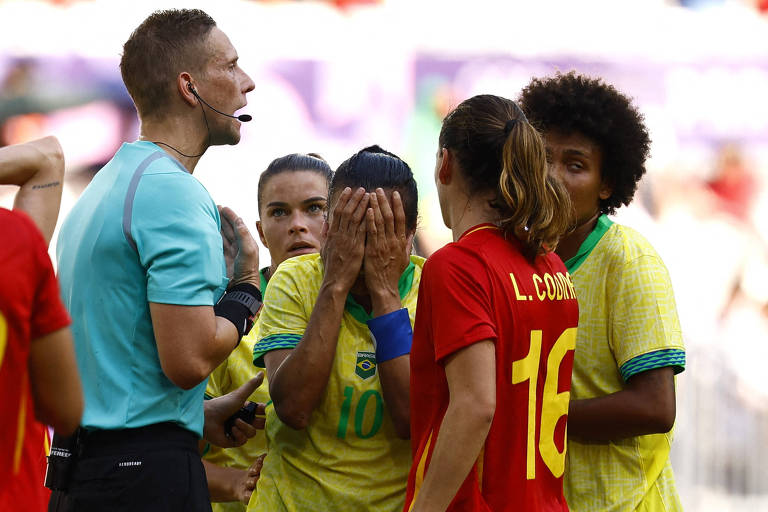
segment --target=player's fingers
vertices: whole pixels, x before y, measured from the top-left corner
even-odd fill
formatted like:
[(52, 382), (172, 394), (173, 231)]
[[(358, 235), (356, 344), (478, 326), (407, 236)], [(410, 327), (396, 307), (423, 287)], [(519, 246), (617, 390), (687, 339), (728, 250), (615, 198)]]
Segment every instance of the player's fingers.
[(365, 218), (365, 214), (368, 210), (370, 203), (371, 194), (363, 194), (363, 196), (354, 211), (353, 211), (349, 221), (350, 230), (357, 227), (361, 224), (363, 225), (363, 230), (365, 230), (365, 223), (363, 219)]
[(266, 418), (262, 417), (256, 416), (252, 422), (251, 421), (251, 425), (255, 428), (259, 430), (263, 430), (265, 427)]
[(394, 220), (394, 228), (396, 236), (401, 239), (405, 238), (406, 234), (406, 220), (402, 198), (398, 191), (394, 191), (392, 197)]
[(373, 207), (369, 207), (366, 212), (364, 223), (366, 227), (366, 236), (365, 253), (368, 254), (374, 250), (375, 248), (377, 237), (377, 228), (375, 223)]
[(361, 202), (367, 195), (363, 187), (358, 187), (352, 194), (344, 207), (342, 213), (343, 215), (342, 222), (345, 215), (348, 221), (353, 214), (359, 206)]
[(352, 193), (351, 189), (349, 187), (345, 187), (340, 194), (333, 209), (331, 216), (331, 222), (328, 230), (332, 233), (337, 232), (340, 228), (340, 224), (342, 212), (348, 201)]
[(259, 371), (256, 376), (245, 383), (232, 392), (237, 398), (239, 402), (245, 402), (252, 393), (263, 383), (264, 375), (264, 371)]
[(394, 217), (391, 206), (382, 188), (376, 190), (379, 201), (379, 204), (382, 216), (386, 236), (389, 238), (393, 237), (395, 233)]
[(412, 250), (412, 245), (415, 234), (415, 232), (413, 232), (408, 235), (407, 235), (405, 247), (406, 256), (409, 260)]
[(356, 244), (362, 245), (363, 252), (367, 249), (366, 240), (367, 222), (363, 222), (362, 220), (358, 222), (356, 231), (354, 236)]
[(263, 466), (263, 462), (266, 455), (265, 453), (258, 456), (251, 465), (248, 470), (249, 476), (253, 476), (257, 477), (259, 476)]
[(383, 203), (386, 203), (386, 197), (383, 193), (383, 190), (379, 188), (376, 193), (371, 195), (371, 200), (374, 212), (374, 218), (377, 229), (378, 239), (378, 243), (383, 244), (385, 243), (385, 238), (387, 233), (386, 228), (386, 223), (382, 211)]
[(232, 429), (233, 437), (236, 429), (247, 438), (250, 438), (256, 435), (259, 429), (252, 425), (246, 422), (242, 418), (237, 418)]
[(242, 419), (237, 419), (231, 430), (231, 435), (228, 436), (231, 442), (231, 447), (236, 447), (241, 446), (247, 442), (248, 438), (244, 431), (240, 428), (240, 424), (247, 426), (247, 424)]

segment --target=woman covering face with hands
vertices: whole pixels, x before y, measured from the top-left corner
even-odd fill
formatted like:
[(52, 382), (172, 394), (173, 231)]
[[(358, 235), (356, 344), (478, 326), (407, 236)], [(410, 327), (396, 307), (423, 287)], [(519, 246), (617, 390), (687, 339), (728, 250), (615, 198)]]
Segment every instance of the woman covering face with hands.
[(339, 166), (330, 185), (330, 214), (324, 227), (325, 243), (320, 255), (299, 256), (283, 263), (271, 279), (260, 321), (259, 340), (254, 349), (255, 365), (263, 360), (266, 365), (272, 402), (268, 407), (266, 431), (269, 449), (249, 510), (355, 510), (392, 511), (401, 509), (410, 459), (409, 426), (409, 357), (412, 325), (423, 259), (409, 255), (416, 224), (417, 189), (410, 167), (396, 156), (373, 145), (356, 154)]

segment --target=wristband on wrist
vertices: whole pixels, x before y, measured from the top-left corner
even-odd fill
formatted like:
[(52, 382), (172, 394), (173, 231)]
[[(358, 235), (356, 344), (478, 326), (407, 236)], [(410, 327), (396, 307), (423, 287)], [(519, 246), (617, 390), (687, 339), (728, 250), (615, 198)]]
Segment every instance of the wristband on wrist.
[(413, 334), (408, 310), (403, 308), (366, 321), (375, 345), (377, 363), (381, 363), (395, 358), (410, 353)]
[(231, 322), (236, 328), (238, 332), (238, 337), (237, 346), (244, 335), (250, 331), (254, 323), (253, 319), (261, 306), (261, 294), (257, 287), (248, 283), (240, 283), (229, 288), (214, 307), (214, 312), (216, 316), (225, 318)]

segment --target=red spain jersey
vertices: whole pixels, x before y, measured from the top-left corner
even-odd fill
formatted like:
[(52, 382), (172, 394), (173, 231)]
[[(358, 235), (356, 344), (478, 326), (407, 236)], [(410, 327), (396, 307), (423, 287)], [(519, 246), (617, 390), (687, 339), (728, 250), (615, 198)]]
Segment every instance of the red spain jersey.
[(570, 278), (561, 260), (553, 253), (537, 257), (533, 264), (522, 255), (518, 240), (506, 241), (496, 226), (485, 224), (470, 229), (456, 241), (437, 251), (425, 264), (420, 287), (411, 354), (411, 437), (414, 460), (409, 476), (405, 510), (409, 509), (429, 468), (431, 456), (449, 401), (449, 393), (443, 364), (446, 357), (476, 342), (491, 340), (495, 345), (496, 367), (496, 410), (487, 438), (476, 462), (447, 510), (454, 511), (568, 511), (562, 488), (562, 476), (564, 471), (566, 424), (578, 315), (578, 307)]
[(4, 396), (0, 403), (0, 510), (21, 510), (38, 511), (46, 509), (49, 492), (43, 486), (47, 440), (45, 427), (35, 420), (27, 363), (31, 341), (67, 326), (69, 318), (62, 304), (52, 266), (43, 237), (29, 218), (22, 214), (0, 208), (0, 388)]

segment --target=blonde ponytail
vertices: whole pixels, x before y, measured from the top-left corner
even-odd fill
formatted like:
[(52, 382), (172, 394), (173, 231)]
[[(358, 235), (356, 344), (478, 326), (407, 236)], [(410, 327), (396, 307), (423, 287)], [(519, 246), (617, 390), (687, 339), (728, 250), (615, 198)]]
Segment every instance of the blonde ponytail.
[(554, 250), (560, 238), (570, 228), (572, 207), (568, 192), (562, 184), (549, 173), (544, 144), (538, 132), (524, 119), (519, 118), (514, 120), (503, 147), (502, 154), (502, 168), (499, 180), (499, 188), (506, 207), (502, 210), (509, 215), (502, 218), (501, 226), (506, 236), (518, 236), (525, 248), (524, 254), (531, 260), (541, 253)]

